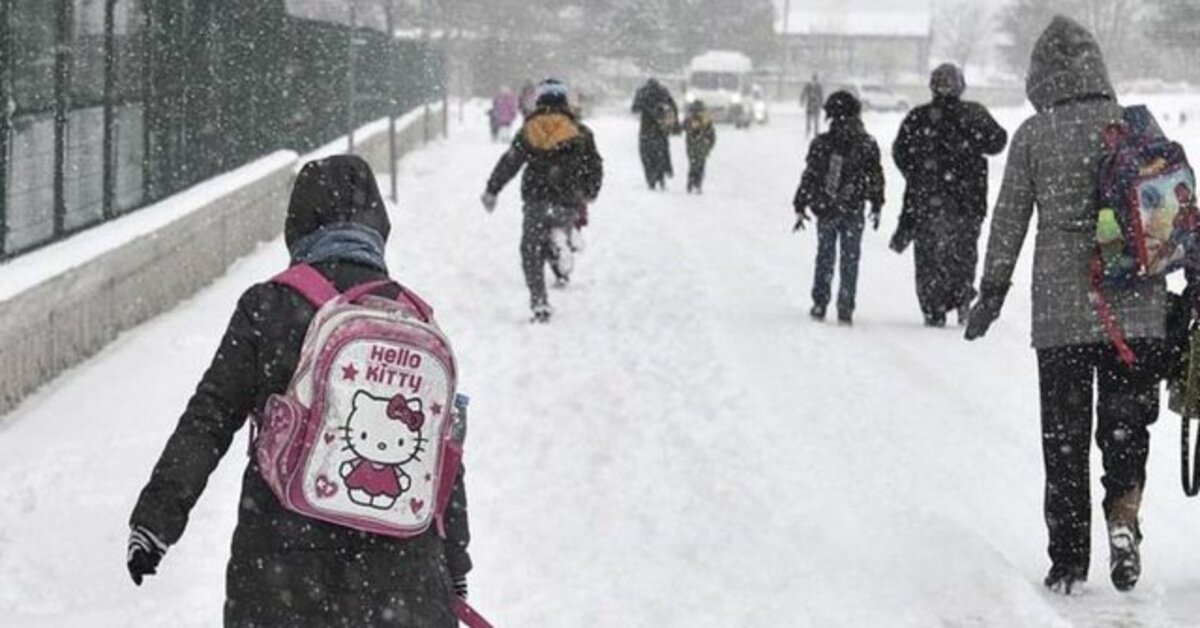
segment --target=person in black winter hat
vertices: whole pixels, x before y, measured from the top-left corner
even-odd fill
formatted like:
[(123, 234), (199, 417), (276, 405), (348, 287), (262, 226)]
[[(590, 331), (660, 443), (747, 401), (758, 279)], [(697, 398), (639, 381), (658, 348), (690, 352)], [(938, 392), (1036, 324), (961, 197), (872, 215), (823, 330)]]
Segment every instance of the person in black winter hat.
[(933, 101), (913, 109), (906, 117), (893, 144), (893, 158), (907, 182), (898, 229), (892, 240), (892, 248), (900, 252), (915, 240), (916, 289), (926, 326), (945, 326), (947, 311), (957, 311), (959, 324), (965, 324), (969, 306), (976, 293), (974, 286), (979, 237), (987, 209), (988, 165), (986, 156), (1001, 153), (1007, 142), (1007, 133), (981, 104), (962, 100), (965, 84), (961, 70), (948, 62), (935, 69), (930, 79)]
[(851, 325), (856, 298), (858, 266), (865, 223), (864, 208), (869, 204), (872, 225), (877, 230), (884, 201), (884, 182), (878, 145), (866, 131), (860, 119), (861, 103), (847, 91), (837, 91), (827, 98), (824, 109), (830, 122), (829, 130), (817, 136), (810, 146), (802, 179), (792, 203), (797, 217), (796, 229), (803, 228), (810, 210), (817, 216), (818, 248), (810, 314), (814, 320), (823, 320), (831, 297), (831, 284), (840, 247), (840, 281), (837, 302), (839, 323)]
[[(466, 596), (466, 576), (471, 567), (465, 488), (460, 474), (456, 479), (451, 503), (446, 513), (444, 539), (434, 527), (422, 535), (405, 540), (373, 534), (305, 517), (283, 507), (250, 457), (243, 475), (238, 518), (226, 571), (225, 627), (425, 626), (455, 628), (452, 595)], [(316, 309), (304, 296), (281, 284), (269, 282), (253, 285), (241, 296), (220, 344), (137, 501), (130, 520), (127, 567), (136, 585), (156, 571), (168, 548), (181, 538), (191, 511), (214, 470), (247, 419), (256, 425), (268, 396), (286, 391), (296, 369), (304, 337)], [(285, 221), (285, 239), (293, 264), (309, 263), (341, 291), (366, 282), (389, 278), (383, 252), (391, 226), (371, 168), (358, 156), (340, 155), (307, 163), (297, 177)], [(376, 291), (382, 296), (395, 298), (400, 288), (392, 282)]]
[(536, 108), (526, 120), (509, 148), (497, 163), (487, 183), (481, 202), (489, 213), (495, 209), (498, 193), (524, 168), (521, 186), (524, 209), (523, 231), (520, 248), (523, 268), (535, 322), (548, 322), (551, 314), (545, 279), (545, 264), (549, 261), (560, 282), (566, 282), (571, 268), (571, 253), (568, 238), (580, 208), (593, 202), (599, 194), (603, 176), (603, 165), (590, 129), (578, 120), (570, 107), (566, 84), (550, 78), (540, 85)]

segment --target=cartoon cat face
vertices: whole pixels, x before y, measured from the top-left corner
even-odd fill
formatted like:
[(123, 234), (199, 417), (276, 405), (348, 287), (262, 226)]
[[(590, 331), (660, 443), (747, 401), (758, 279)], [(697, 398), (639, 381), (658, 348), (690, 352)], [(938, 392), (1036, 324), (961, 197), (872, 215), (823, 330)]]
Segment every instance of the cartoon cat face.
[(389, 398), (376, 397), (362, 390), (356, 392), (352, 400), (352, 410), (343, 429), (344, 438), (349, 448), (359, 457), (379, 464), (400, 465), (416, 459), (423, 450), (426, 440), (422, 435), (425, 417), (420, 399), (407, 399), (400, 395)]

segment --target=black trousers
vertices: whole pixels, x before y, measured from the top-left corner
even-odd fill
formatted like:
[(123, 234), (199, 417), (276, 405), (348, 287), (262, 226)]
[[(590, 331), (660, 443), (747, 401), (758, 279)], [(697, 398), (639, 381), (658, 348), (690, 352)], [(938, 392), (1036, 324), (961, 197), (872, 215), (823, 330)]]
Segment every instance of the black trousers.
[(1135, 340), (1130, 343), (1139, 358), (1133, 367), (1125, 366), (1109, 344), (1069, 346), (1038, 351), (1043, 454), (1045, 471), (1044, 515), (1049, 535), (1048, 554), (1054, 565), (1072, 569), (1086, 576), (1090, 555), (1090, 529), (1091, 509), (1089, 474), (1090, 441), (1093, 429), (1093, 393), (1096, 388), (1096, 411), (1095, 438), (1102, 455), (1104, 498), (1103, 505), (1106, 519), (1116, 503), (1134, 491), (1140, 494), (1145, 482), (1145, 468), (1149, 446), (1148, 426), (1156, 420), (1159, 409), (1159, 367), (1163, 346), (1160, 340)]
[(689, 155), (688, 191), (694, 189), (701, 190), (704, 183), (707, 155)]
[(556, 227), (565, 228), (573, 223), (577, 212), (576, 208), (546, 203), (531, 203), (524, 206), (523, 227), (520, 250), (525, 281), (530, 292), (531, 306), (548, 303), (548, 298), (545, 279), (545, 264), (554, 256), (550, 240), (550, 231)]

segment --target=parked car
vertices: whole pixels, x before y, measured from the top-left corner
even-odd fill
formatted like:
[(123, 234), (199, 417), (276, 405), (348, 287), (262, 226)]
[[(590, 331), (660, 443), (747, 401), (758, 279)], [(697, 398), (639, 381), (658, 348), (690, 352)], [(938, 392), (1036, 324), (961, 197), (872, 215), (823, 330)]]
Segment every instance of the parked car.
[(851, 91), (860, 99), (864, 110), (873, 111), (894, 111), (903, 112), (908, 110), (910, 106), (907, 98), (882, 86), (873, 84), (857, 84), (850, 87)]

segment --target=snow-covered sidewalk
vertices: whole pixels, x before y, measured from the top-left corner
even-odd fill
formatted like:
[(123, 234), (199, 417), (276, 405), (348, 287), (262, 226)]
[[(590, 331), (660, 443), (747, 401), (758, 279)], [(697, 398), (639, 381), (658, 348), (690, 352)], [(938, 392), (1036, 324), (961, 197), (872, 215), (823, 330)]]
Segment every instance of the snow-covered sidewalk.
[[(676, 177), (668, 193), (646, 191), (636, 153), (636, 121), (618, 114), (593, 121), (608, 173), (571, 287), (550, 293), (557, 314), (551, 326), (530, 326), (517, 252), (521, 213), (516, 181), (505, 191), (495, 215), (484, 214), (477, 197), (502, 147), (488, 142), (481, 112), (444, 141), (403, 160), (390, 254), (395, 273), (433, 303), (462, 360), (463, 389), (473, 397), (467, 474), (473, 530), (472, 600), (498, 626), (1188, 626), (1200, 618), (1200, 502), (1187, 502), (1178, 487), (1178, 425), (1168, 413), (1155, 428), (1144, 517), (1144, 578), (1135, 593), (1119, 596), (1109, 585), (1098, 516), (1091, 582), (1084, 595), (1066, 600), (1043, 593), (1040, 581), (1046, 567), (1034, 354), (1028, 347), (1028, 289), (1018, 287), (988, 339), (967, 345), (957, 329), (924, 330), (913, 293), (911, 261), (885, 249), (901, 198), (901, 180), (887, 161), (888, 199), (882, 231), (867, 234), (855, 327), (811, 323), (806, 316), (815, 236), (791, 234), (791, 199), (803, 161), (803, 118), (783, 108), (767, 127), (742, 132), (721, 126), (703, 197), (683, 194), (683, 146), (675, 139)], [(123, 565), (128, 511), (212, 352), (240, 291), (286, 264), (282, 242), (274, 242), (238, 264), (227, 277), (170, 313), (124, 336), (95, 358), (51, 383), (4, 420), (0, 442), (0, 609), (5, 626), (219, 626), (225, 565), (246, 441), (237, 440), (193, 514), (188, 532), (145, 587), (132, 587)], [(877, 114), (867, 121), (887, 156), (900, 116)], [(1011, 133), (1025, 113), (1011, 110), (1000, 117)], [(994, 186), (1003, 164), (993, 161)]]

